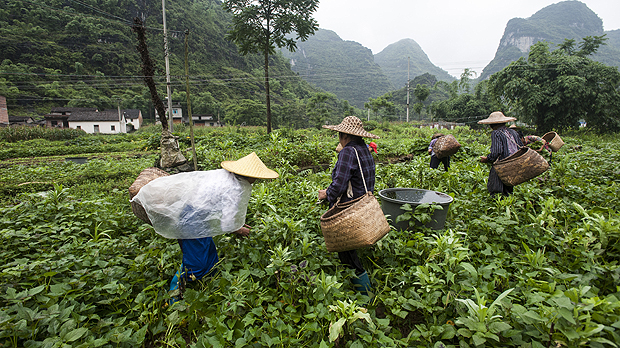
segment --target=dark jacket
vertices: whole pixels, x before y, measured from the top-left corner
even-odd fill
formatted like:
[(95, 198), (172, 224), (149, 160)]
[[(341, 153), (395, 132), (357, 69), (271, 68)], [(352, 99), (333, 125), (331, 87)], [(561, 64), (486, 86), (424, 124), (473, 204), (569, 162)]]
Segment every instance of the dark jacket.
[[(341, 195), (341, 202), (345, 202), (364, 195), (366, 192), (355, 151), (357, 151), (363, 172), (366, 185), (368, 191), (374, 191), (375, 181), (375, 166), (374, 159), (363, 140), (359, 142), (351, 141), (340, 151), (337, 162), (332, 172), (332, 182), (327, 189), (327, 200), (333, 205)], [(347, 195), (348, 184), (350, 180), (354, 197), (350, 199)]]
[[(490, 163), (506, 158), (510, 155), (509, 148), (512, 147), (518, 148), (524, 146), (517, 132), (504, 126), (494, 130), (491, 134), (491, 145), (490, 154), (486, 157)], [(512, 193), (512, 186), (506, 185), (501, 181), (494, 168), (491, 167), (488, 179), (487, 187), (489, 194), (500, 193), (506, 195)], [(512, 139), (507, 138), (507, 134), (508, 134)], [(509, 147), (509, 141), (511, 146)]]

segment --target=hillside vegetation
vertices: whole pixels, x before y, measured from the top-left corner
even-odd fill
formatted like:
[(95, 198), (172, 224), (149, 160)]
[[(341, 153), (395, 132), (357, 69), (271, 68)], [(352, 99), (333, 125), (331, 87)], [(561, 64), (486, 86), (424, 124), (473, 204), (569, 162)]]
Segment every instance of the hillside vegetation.
[(607, 45), (601, 47), (593, 57), (593, 59), (609, 66), (620, 66), (620, 44), (618, 44), (618, 33), (614, 31), (604, 32), (603, 27), (603, 21), (583, 3), (578, 1), (563, 1), (543, 8), (528, 18), (513, 18), (508, 22), (494, 59), (486, 66), (480, 76), (481, 80), (487, 78), (494, 73), (500, 71), (511, 63), (521, 57), (527, 57), (530, 46), (539, 41), (548, 41), (556, 46), (563, 43), (565, 39), (571, 39), (578, 40), (587, 36), (593, 36), (608, 35)]
[(297, 42), (298, 51), (294, 52), (282, 50), (282, 54), (290, 60), (293, 70), (299, 73), (305, 80), (326, 91), (334, 94), (341, 99), (348, 100), (350, 104), (362, 108), (364, 103), (370, 98), (374, 98), (394, 89), (394, 86), (375, 61), (371, 50), (356, 42), (343, 40), (333, 31), (321, 29), (305, 42)]
[(431, 63), (428, 57), (419, 45), (413, 39), (404, 39), (388, 46), (374, 56), (376, 62), (390, 79), (397, 89), (407, 85), (407, 78), (413, 79), (421, 75), (428, 74), (434, 75), (438, 80), (450, 82), (456, 79), (447, 72)]
[[(151, 1), (123, 0), (119, 2), (94, 1), (86, 3), (69, 0), (57, 0), (43, 4), (16, 0), (0, 0), (0, 44), (3, 48), (0, 52), (0, 94), (7, 97), (11, 115), (46, 114), (51, 106), (76, 106), (108, 108), (138, 108), (147, 116), (153, 115), (148, 91), (142, 81), (136, 36), (131, 30), (132, 18), (137, 16), (143, 19), (148, 30), (149, 51), (157, 66), (156, 78), (161, 96), (165, 96), (165, 78), (161, 2)], [(217, 0), (181, 1), (170, 2), (166, 9), (170, 48), (170, 64), (175, 102), (185, 102), (185, 30), (189, 30), (188, 40), (188, 62), (194, 113), (218, 114), (241, 100), (264, 101), (264, 89), (262, 81), (262, 58), (256, 55), (240, 56), (236, 46), (224, 38), (231, 19)], [(282, 58), (275, 56), (270, 61), (273, 76), (272, 95), (275, 105), (285, 105), (290, 101), (307, 98), (315, 90), (294, 73)]]

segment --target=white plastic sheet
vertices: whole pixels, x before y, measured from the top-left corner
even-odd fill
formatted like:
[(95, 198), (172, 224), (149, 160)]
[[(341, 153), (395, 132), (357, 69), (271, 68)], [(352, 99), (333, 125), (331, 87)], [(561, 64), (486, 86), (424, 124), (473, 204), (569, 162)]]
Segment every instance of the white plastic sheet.
[(156, 232), (166, 238), (175, 239), (193, 239), (214, 236), (235, 231), (244, 226), (247, 209), (251, 194), (252, 185), (245, 180), (237, 178), (234, 174), (223, 169), (216, 170), (191, 172), (177, 174), (154, 179), (142, 188), (132, 200), (143, 206)]

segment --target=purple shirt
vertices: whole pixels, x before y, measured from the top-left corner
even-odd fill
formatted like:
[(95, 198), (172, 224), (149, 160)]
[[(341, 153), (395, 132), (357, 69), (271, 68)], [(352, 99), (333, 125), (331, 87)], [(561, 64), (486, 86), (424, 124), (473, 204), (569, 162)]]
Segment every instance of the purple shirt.
[(434, 138), (436, 139), (432, 139), (429, 145), (428, 149), (431, 150), (431, 155), (434, 156), (435, 156), (434, 149), (433, 151), (433, 146), (437, 140), (439, 138)]
[[(327, 200), (331, 203), (335, 203), (341, 195), (341, 202), (345, 202), (361, 196), (366, 193), (355, 151), (357, 150), (367, 188), (370, 192), (374, 191), (375, 181), (375, 165), (374, 160), (367, 146), (363, 141), (359, 143), (351, 141), (341, 150), (338, 156), (338, 160), (332, 172), (332, 182), (326, 191), (327, 195)], [(351, 183), (353, 194), (353, 198), (349, 198), (346, 193), (349, 180)]]
[[(512, 154), (517, 149), (521, 146), (523, 146), (522, 142), (516, 131), (512, 129), (507, 128), (504, 126), (492, 131), (491, 136), (491, 144), (490, 153), (486, 158), (492, 163), (498, 159), (500, 160), (505, 158)], [(508, 136), (512, 137), (509, 140)]]

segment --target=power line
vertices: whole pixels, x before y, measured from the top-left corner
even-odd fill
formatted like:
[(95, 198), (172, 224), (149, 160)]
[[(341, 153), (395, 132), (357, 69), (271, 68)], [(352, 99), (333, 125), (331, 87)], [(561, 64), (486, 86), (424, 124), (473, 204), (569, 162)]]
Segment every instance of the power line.
[[(109, 21), (110, 22), (122, 24), (129, 27), (133, 26), (132, 21), (110, 14), (102, 10), (97, 9), (89, 5), (80, 4), (84, 6), (89, 7), (97, 12), (103, 13), (107, 15), (111, 16), (118, 19), (113, 19), (92, 15), (82, 13), (78, 12), (72, 12), (68, 11), (44, 4), (29, 0), (17, 0), (19, 1), (26, 2), (38, 6), (44, 7), (52, 10), (58, 12), (67, 14), (72, 16), (76, 16), (99, 20)], [(144, 28), (150, 30), (163, 31), (163, 28), (159, 28), (149, 27), (145, 26)], [(169, 32), (173, 32), (183, 34), (185, 31), (175, 30), (168, 30)], [(68, 0), (77, 3), (80, 3), (75, 0)]]

